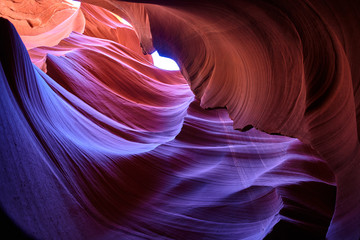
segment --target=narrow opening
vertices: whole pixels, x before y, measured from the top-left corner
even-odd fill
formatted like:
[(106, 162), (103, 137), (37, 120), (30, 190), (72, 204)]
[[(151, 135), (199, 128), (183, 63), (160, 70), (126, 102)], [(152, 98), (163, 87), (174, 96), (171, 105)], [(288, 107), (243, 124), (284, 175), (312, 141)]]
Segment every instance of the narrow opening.
[(178, 71), (179, 69), (179, 67), (175, 61), (169, 58), (163, 57), (159, 55), (157, 51), (155, 51), (152, 55), (151, 53), (154, 63), (155, 66), (161, 69), (174, 71)]
[[(154, 66), (164, 70), (176, 71), (180, 70), (179, 67), (176, 62), (172, 59), (161, 56), (159, 54), (156, 50), (152, 55), (151, 53), (152, 59), (153, 57)], [(114, 13), (112, 14), (122, 23), (128, 26), (132, 27), (132, 25), (124, 19)], [(81, 2), (70, 0), (65, 0), (65, 1), (74, 6), (78, 8), (80, 7), (81, 3)]]

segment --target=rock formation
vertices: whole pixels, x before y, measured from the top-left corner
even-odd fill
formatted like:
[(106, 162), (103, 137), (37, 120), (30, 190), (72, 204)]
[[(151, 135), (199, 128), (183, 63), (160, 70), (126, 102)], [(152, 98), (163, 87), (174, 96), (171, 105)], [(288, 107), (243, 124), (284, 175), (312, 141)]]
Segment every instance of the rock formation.
[[(298, 239), (360, 239), (360, 148), (359, 144), (360, 106), (360, 51), (359, 42), (360, 4), (356, 1), (321, 0), (277, 1), (224, 0), (220, 1), (146, 1), (84, 0), (79, 8), (65, 1), (7, 1), (0, 3), (1, 53), (0, 84), (1, 168), (0, 201), (3, 211), (27, 234), (37, 239)], [(172, 57), (180, 65), (180, 71), (165, 71), (154, 67), (150, 54), (157, 49), (162, 55)], [(130, 22), (133, 27), (122, 24), (121, 17)]]

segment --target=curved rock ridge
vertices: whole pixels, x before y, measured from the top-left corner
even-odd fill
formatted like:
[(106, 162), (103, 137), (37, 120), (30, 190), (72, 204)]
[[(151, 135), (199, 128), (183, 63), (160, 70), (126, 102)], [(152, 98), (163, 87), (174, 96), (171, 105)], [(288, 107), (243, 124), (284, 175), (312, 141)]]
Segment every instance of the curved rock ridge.
[[(17, 31), (6, 19), (1, 19), (0, 27), (5, 36), (1, 39), (1, 161), (1, 206), (20, 228), (37, 239), (272, 239), (293, 238), (308, 239), (358, 239), (360, 235), (360, 196), (356, 191), (360, 184), (359, 165), (360, 158), (359, 137), (359, 80), (357, 35), (359, 4), (351, 1), (341, 4), (335, 1), (186, 1), (150, 1), (135, 3), (110, 0), (86, 0), (78, 9), (60, 2), (54, 3), (33, 2), (35, 11), (12, 14), (11, 10), (0, 13), (14, 22)], [(152, 53), (155, 49), (178, 62), (182, 72), (164, 71), (153, 66), (151, 56), (142, 54)], [(44, 9), (63, 9), (64, 13), (54, 10), (55, 21), (42, 21), (44, 28), (28, 30), (23, 23), (30, 19), (49, 19), (47, 15), (41, 15)], [(133, 27), (122, 24), (114, 13), (127, 20)], [(14, 9), (16, 2), (5, 3), (6, 9)], [(45, 39), (46, 34), (55, 38)]]
[[(348, 238), (357, 240), (360, 236), (360, 195), (354, 193), (360, 184), (359, 166), (360, 162), (359, 131), (359, 72), (357, 67), (360, 48), (355, 40), (360, 33), (357, 27), (359, 20), (359, 5), (355, 0), (342, 3), (335, 1), (314, 1), (308, 0), (292, 2), (286, 1), (199, 1), (195, 2), (171, 1), (143, 1), (147, 4), (134, 3), (133, 7), (116, 0), (97, 1), (93, 0), (83, 1), (96, 4), (114, 11), (125, 11), (128, 15), (133, 14), (139, 36), (150, 36), (140, 41), (156, 48), (159, 52), (172, 57), (180, 64), (181, 71), (204, 108), (226, 107), (234, 123), (234, 128), (243, 129), (250, 125), (265, 132), (296, 137), (316, 150), (329, 164), (337, 179), (337, 206), (327, 237), (331, 239)], [(137, 5), (139, 10), (133, 10)]]

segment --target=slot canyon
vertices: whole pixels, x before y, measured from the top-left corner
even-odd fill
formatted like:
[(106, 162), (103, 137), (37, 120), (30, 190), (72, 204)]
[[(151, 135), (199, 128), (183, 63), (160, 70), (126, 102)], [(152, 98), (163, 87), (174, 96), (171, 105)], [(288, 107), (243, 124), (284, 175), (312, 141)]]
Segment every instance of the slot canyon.
[[(0, 138), (0, 202), (3, 236), (7, 233), (10, 239), (115, 239), (126, 240), (154, 239), (206, 240), (309, 239), (360, 240), (360, 51), (360, 2), (356, 0), (200, 0), (196, 1), (164, 0), (123, 1), (113, 0), (1, 0), (0, 5)], [(176, 62), (179, 69), (165, 70), (156, 65), (155, 52)]]

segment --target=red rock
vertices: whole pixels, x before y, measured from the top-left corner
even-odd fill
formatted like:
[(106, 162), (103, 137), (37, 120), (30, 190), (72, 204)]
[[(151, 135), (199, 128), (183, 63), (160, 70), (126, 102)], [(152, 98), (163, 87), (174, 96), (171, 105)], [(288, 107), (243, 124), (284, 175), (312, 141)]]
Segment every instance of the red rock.
[[(83, 222), (69, 231), (86, 235), (88, 221), (95, 225), (92, 231), (99, 238), (171, 238), (252, 239), (289, 237), (288, 231), (302, 238), (360, 239), (360, 195), (357, 190), (360, 185), (359, 111), (360, 71), (357, 66), (360, 56), (357, 40), (360, 34), (358, 29), (360, 6), (357, 2), (313, 1), (150, 1), (146, 4), (109, 0), (103, 1), (87, 0), (80, 10), (66, 10), (64, 14), (55, 12), (54, 22), (42, 20), (50, 16), (40, 14), (47, 8), (62, 9), (67, 4), (51, 3), (34, 5), (35, 12), (10, 11), (16, 3), (6, 3), (0, 15), (10, 18), (17, 16), (13, 22), (29, 51), (32, 61), (47, 74), (33, 66), (15, 31), (2, 20), (4, 32), (2, 59), (2, 105), (5, 110), (1, 115), (4, 171), (1, 175), (5, 194), (0, 200), (6, 211), (25, 231), (31, 231), (34, 222), (45, 222), (64, 213), (70, 214), (75, 204), (85, 208), (75, 217)], [(39, 210), (39, 200), (27, 191), (16, 204), (9, 203), (14, 194), (9, 189), (24, 190), (29, 188), (43, 196), (47, 210), (58, 192), (72, 199), (47, 217)], [(27, 157), (43, 168), (37, 179), (50, 175), (44, 167), (49, 165), (64, 188), (41, 189), (40, 179), (32, 183), (35, 172), (28, 160), (19, 165), (13, 163)], [(155, 50), (178, 61), (182, 73), (161, 71), (152, 66), (151, 57), (141, 53), (151, 53)], [(54, 229), (62, 229), (73, 217), (62, 217), (58, 228), (48, 225), (30, 233), (41, 238), (55, 237)], [(123, 25), (111, 12), (89, 4), (96, 4), (128, 20), (134, 28)], [(64, 30), (52, 39), (43, 39), (46, 34), (53, 34), (58, 27)], [(20, 172), (28, 174), (19, 180), (11, 174)], [(75, 23), (63, 27), (60, 23), (64, 18)], [(185, 84), (188, 83), (197, 100), (190, 105), (192, 94)], [(22, 210), (27, 203), (36, 206), (30, 211)], [(111, 233), (97, 222), (113, 229)], [(27, 131), (18, 133), (22, 125)], [(55, 185), (54, 176), (48, 183)], [(77, 29), (79, 33), (68, 33)], [(273, 136), (265, 133), (284, 135)]]

